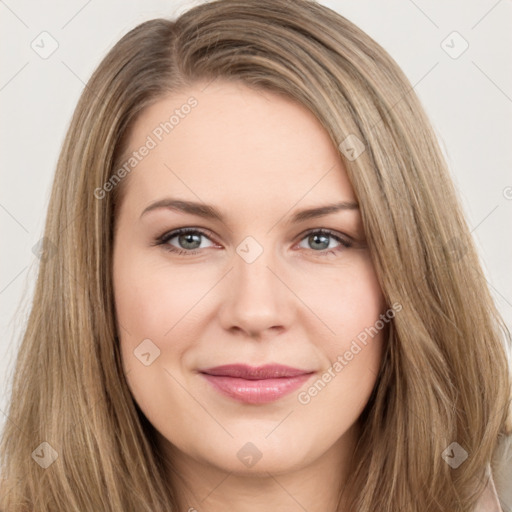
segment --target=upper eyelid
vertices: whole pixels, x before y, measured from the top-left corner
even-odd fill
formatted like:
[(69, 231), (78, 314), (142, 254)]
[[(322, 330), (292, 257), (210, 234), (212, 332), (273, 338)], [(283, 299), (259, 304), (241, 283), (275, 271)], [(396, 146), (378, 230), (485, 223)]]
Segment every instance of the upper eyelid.
[(206, 237), (215, 239), (215, 235), (210, 231), (204, 228), (190, 228), (186, 227), (184, 228), (177, 228), (166, 232), (157, 238), (157, 240), (165, 240), (167, 241), (183, 233), (191, 232), (192, 233), (198, 233)]

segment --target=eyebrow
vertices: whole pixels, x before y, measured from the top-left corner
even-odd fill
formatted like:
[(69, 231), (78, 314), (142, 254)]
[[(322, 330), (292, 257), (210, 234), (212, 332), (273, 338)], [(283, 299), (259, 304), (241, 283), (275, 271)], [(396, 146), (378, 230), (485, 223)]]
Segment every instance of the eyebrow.
[[(165, 198), (152, 203), (143, 210), (140, 217), (142, 218), (145, 214), (158, 209), (169, 209), (198, 216), (209, 219), (213, 219), (225, 223), (224, 215), (212, 205), (192, 201), (169, 198)], [(298, 223), (303, 221), (328, 215), (339, 211), (350, 210), (358, 210), (359, 207), (357, 203), (349, 201), (343, 201), (335, 203), (301, 210), (293, 215), (289, 222), (292, 223)]]

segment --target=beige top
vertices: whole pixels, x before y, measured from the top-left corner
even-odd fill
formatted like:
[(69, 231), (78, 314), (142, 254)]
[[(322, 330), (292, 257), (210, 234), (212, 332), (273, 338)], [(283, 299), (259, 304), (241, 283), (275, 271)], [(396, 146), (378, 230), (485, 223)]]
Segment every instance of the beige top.
[(478, 501), (474, 512), (512, 512), (512, 500), (512, 408), (511, 413), (508, 423), (507, 433), (503, 433), (498, 436), (498, 444), (492, 458), (492, 470), (490, 463), (487, 467), (486, 475), (488, 476), (487, 485)]
[(498, 496), (492, 475), (490, 473), (488, 483), (483, 493), (478, 501), (474, 512), (504, 512), (500, 505)]

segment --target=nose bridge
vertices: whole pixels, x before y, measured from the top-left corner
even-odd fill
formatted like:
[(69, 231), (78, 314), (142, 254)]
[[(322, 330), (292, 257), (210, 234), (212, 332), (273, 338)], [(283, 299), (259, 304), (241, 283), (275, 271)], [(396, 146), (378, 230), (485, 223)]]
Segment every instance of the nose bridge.
[(253, 296), (261, 293), (268, 295), (267, 299), (277, 296), (279, 283), (275, 275), (276, 260), (274, 248), (271, 246), (269, 237), (259, 241), (253, 236), (248, 236), (236, 247), (236, 254), (233, 279), (235, 280), (234, 286), (248, 293), (252, 292)]
[(250, 332), (256, 332), (287, 323), (290, 310), (290, 293), (279, 278), (278, 259), (274, 250), (270, 245), (270, 237), (266, 238), (267, 247), (253, 237), (248, 235), (237, 247), (232, 272), (230, 272), (228, 298), (223, 305), (224, 313), (224, 321)]

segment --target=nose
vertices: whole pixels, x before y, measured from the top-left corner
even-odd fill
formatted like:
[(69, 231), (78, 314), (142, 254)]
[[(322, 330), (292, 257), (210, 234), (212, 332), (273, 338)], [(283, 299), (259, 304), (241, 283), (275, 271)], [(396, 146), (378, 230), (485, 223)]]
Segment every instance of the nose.
[(248, 336), (254, 338), (261, 338), (274, 331), (278, 333), (289, 328), (292, 321), (295, 297), (288, 284), (285, 273), (270, 249), (265, 248), (253, 261), (242, 253), (234, 255), (233, 268), (226, 277), (225, 284), (225, 296), (220, 313), (220, 319), (223, 327), (228, 330), (244, 332)]

